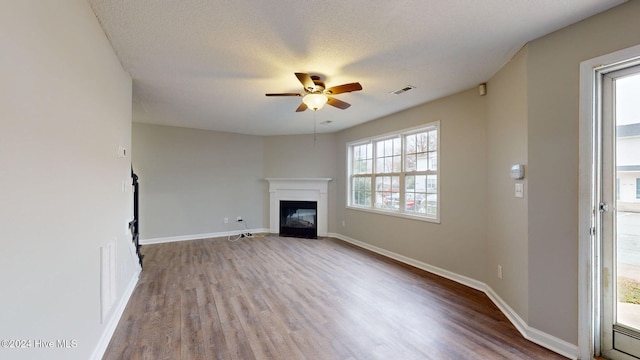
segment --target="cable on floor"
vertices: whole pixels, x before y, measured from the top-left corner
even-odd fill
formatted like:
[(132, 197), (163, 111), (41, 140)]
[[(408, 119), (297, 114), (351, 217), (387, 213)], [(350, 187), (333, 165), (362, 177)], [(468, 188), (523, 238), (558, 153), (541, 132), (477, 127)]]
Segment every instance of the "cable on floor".
[(235, 242), (242, 238), (262, 238), (266, 235), (255, 235), (249, 232), (248, 226), (247, 226), (246, 222), (242, 220), (238, 220), (237, 222), (239, 222), (243, 224), (244, 228), (244, 232), (243, 232), (239, 234), (234, 237), (234, 235), (229, 235), (228, 237), (228, 241), (233, 242)]

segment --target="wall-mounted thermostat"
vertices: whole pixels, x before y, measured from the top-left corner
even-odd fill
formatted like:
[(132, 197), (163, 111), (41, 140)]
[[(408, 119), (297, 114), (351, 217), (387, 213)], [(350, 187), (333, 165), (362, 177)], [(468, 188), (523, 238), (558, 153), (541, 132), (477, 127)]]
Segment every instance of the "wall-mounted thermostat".
[(520, 164), (516, 164), (512, 166), (510, 170), (510, 177), (513, 179), (519, 180), (524, 178), (524, 165)]

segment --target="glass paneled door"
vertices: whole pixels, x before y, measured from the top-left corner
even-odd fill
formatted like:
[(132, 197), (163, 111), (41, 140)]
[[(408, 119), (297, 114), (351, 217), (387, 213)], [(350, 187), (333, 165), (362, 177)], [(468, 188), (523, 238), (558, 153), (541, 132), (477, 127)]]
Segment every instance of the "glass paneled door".
[(601, 141), (602, 157), (600, 164), (601, 188), (601, 201), (599, 205), (601, 220), (602, 272), (601, 276), (602, 302), (601, 353), (609, 359), (640, 359), (640, 66), (636, 66), (618, 69), (602, 75), (601, 81), (601, 108), (602, 114), (601, 131), (602, 137)]

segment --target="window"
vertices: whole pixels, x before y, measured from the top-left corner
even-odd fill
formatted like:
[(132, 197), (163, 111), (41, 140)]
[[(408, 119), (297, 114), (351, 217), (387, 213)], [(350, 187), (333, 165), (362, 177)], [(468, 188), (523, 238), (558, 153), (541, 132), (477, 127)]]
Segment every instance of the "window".
[(640, 178), (636, 178), (636, 199), (640, 199)]
[(439, 149), (438, 122), (418, 128), (410, 129), (376, 138), (359, 140), (348, 145), (348, 194), (348, 206), (357, 209), (387, 213), (398, 216), (417, 218), (439, 222), (438, 177)]

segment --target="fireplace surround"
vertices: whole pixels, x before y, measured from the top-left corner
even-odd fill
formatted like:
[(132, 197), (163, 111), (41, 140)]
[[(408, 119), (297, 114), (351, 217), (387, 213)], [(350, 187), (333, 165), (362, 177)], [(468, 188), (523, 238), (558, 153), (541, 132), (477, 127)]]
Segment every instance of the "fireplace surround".
[(269, 215), (270, 221), (270, 233), (280, 233), (280, 201), (305, 201), (317, 203), (316, 218), (316, 228), (318, 237), (327, 236), (328, 230), (328, 182), (332, 180), (331, 178), (266, 178), (269, 183), (270, 201)]

